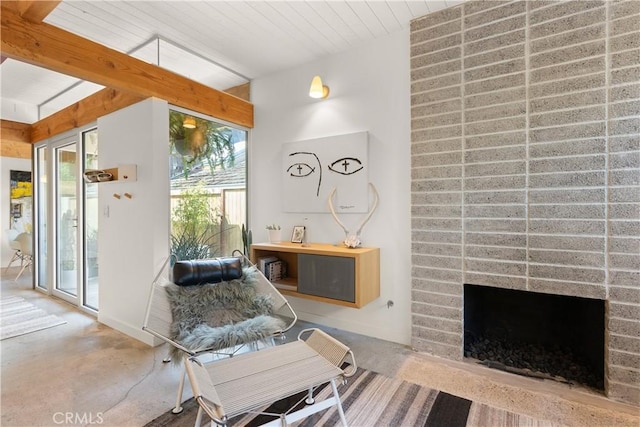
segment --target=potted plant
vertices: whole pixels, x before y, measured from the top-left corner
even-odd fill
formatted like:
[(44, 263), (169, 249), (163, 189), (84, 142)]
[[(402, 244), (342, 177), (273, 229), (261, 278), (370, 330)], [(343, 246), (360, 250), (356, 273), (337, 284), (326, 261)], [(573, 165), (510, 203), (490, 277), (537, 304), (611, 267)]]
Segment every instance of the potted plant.
[[(207, 120), (191, 116), (175, 111), (170, 111), (169, 122), (169, 134), (171, 154), (178, 157), (182, 164), (182, 171), (187, 178), (191, 170), (207, 163), (212, 174), (216, 167), (233, 166), (235, 159), (232, 130), (226, 126)], [(185, 119), (192, 120), (192, 125), (185, 127)]]
[(270, 224), (272, 225), (267, 225), (266, 228), (268, 230), (269, 240), (270, 243), (278, 243), (282, 241), (281, 234), (281, 228), (280, 226), (275, 224)]

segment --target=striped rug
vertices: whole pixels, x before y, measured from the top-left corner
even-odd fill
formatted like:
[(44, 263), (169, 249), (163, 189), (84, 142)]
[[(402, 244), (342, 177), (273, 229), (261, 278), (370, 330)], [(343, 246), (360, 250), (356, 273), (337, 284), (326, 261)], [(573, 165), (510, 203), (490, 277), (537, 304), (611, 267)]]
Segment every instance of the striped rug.
[(0, 298), (0, 340), (3, 340), (56, 326), (66, 323), (66, 321), (56, 315), (52, 315), (19, 297), (13, 296)]
[[(512, 426), (551, 426), (552, 423), (513, 413), (488, 406), (442, 392), (397, 379), (389, 378), (371, 371), (358, 369), (357, 373), (344, 385), (338, 387), (346, 418), (350, 427), (383, 427), (387, 426), (400, 427), (455, 427), (478, 426), (505, 427)], [(159, 427), (164, 426), (179, 427), (193, 425), (198, 407), (191, 398), (184, 405), (185, 411), (177, 416), (169, 412), (148, 423), (145, 427)], [(293, 424), (294, 427), (341, 426), (336, 408), (333, 407)], [(249, 427), (258, 426), (274, 419), (273, 416), (249, 414), (231, 419), (229, 425), (235, 427)], [(306, 393), (301, 393), (278, 402), (260, 411), (279, 413), (295, 407), (296, 403), (305, 397)], [(325, 386), (315, 391), (316, 399), (321, 400), (331, 395), (330, 387)]]

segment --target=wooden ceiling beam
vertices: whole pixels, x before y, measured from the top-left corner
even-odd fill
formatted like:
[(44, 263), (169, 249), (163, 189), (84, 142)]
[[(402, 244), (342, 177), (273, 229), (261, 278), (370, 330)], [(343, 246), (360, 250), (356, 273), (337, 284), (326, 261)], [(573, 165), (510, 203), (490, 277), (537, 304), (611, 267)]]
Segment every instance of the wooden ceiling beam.
[(24, 19), (3, 1), (1, 8), (0, 48), (2, 55), (18, 60), (112, 88), (137, 94), (143, 97), (157, 97), (165, 100), (172, 104), (249, 128), (253, 127), (253, 107), (251, 103), (234, 96), (193, 81), (174, 73), (45, 23), (30, 22)]
[(35, 143), (69, 130), (94, 122), (100, 117), (146, 99), (138, 95), (124, 92), (113, 89), (105, 88), (31, 125), (7, 120), (0, 120), (1, 126), (1, 136), (3, 145), (9, 142), (16, 143)]
[(79, 101), (31, 125), (31, 129), (30, 142), (35, 143), (66, 131), (94, 122), (97, 118), (139, 102), (145, 99), (145, 97), (109, 88), (106, 88)]
[(2, 140), (0, 146), (0, 157), (8, 157), (26, 159), (32, 159), (32, 144), (28, 143), (12, 141), (6, 141)]
[(31, 159), (31, 149), (32, 147), (30, 143), (31, 126), (28, 124), (6, 120), (0, 120), (0, 156), (5, 157), (9, 157)]
[(32, 0), (21, 0), (16, 2), (17, 4), (17, 10), (21, 17), (32, 22), (41, 22), (57, 7), (61, 0), (54, 1)]
[(0, 119), (0, 126), (2, 141), (9, 141), (25, 143), (31, 143), (31, 125), (24, 123)]

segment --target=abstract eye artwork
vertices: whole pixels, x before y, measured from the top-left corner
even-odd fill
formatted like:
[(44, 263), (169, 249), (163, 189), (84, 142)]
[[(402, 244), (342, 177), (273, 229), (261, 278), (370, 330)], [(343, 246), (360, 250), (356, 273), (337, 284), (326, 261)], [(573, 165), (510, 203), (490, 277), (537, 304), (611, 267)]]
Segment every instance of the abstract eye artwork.
[(368, 132), (354, 133), (288, 143), (283, 145), (282, 165), (283, 169), (282, 181), (283, 189), (283, 208), (285, 212), (321, 213), (330, 212), (327, 202), (329, 195), (334, 191), (334, 208), (337, 213), (358, 213), (367, 212), (369, 208), (368, 173)]

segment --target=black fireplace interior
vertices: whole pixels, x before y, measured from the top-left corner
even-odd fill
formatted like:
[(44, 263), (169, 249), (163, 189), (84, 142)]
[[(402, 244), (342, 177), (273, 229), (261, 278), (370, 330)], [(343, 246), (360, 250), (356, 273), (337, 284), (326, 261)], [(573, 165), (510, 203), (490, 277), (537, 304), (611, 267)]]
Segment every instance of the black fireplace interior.
[(538, 293), (464, 284), (464, 343), (465, 357), (476, 359), (488, 366), (527, 376), (552, 379), (573, 384), (580, 384), (600, 390), (604, 390), (604, 371), (605, 303), (601, 300)]

